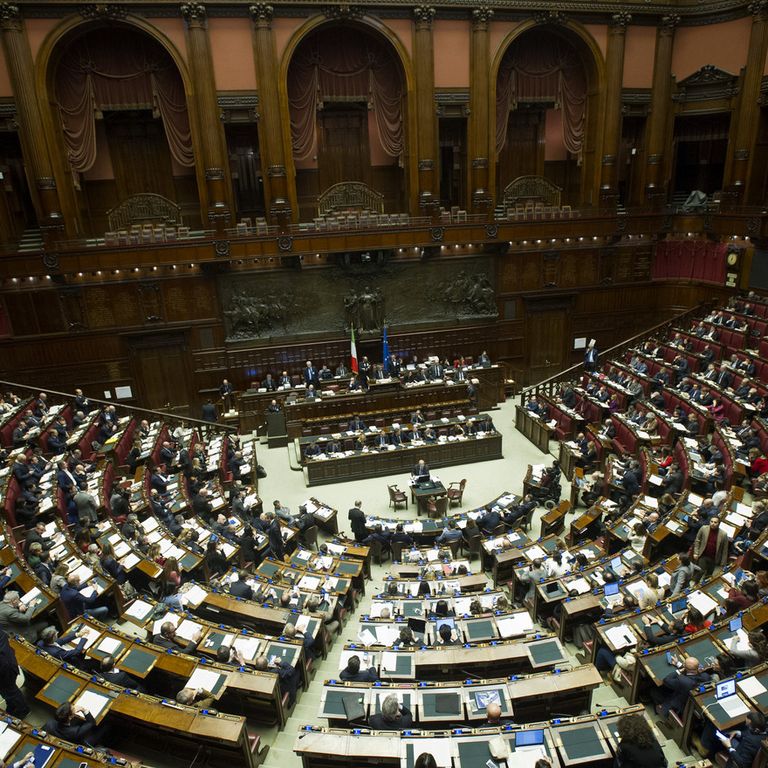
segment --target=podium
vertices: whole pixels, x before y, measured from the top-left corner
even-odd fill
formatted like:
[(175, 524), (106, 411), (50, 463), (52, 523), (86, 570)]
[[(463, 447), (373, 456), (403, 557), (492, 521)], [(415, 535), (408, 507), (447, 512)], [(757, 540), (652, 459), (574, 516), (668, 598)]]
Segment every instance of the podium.
[(288, 440), (285, 415), (283, 411), (266, 413), (267, 432), (268, 439), (267, 443), (269, 448), (287, 446)]

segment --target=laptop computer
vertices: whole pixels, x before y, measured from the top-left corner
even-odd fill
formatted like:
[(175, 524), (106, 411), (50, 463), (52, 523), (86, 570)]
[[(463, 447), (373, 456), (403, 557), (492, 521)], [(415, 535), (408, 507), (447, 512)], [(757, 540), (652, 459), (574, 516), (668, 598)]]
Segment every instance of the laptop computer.
[(742, 629), (743, 623), (742, 619), (739, 615), (729, 621), (729, 630), (732, 632), (737, 632)]
[(612, 559), (610, 563), (610, 567), (614, 572), (619, 571), (622, 567), (622, 561), (620, 555)]
[(346, 717), (348, 722), (361, 721), (365, 719), (366, 714), (362, 696), (358, 694), (347, 694), (342, 697), (342, 703)]
[(515, 735), (515, 747), (517, 748), (525, 746), (535, 746), (544, 744), (544, 729), (533, 729), (529, 730), (518, 731)]
[(607, 583), (604, 588), (604, 596), (608, 597), (616, 595), (619, 593), (619, 583)]
[(735, 678), (731, 678), (731, 679), (720, 682), (716, 684), (716, 698), (718, 701), (733, 695), (736, 693), (736, 682)]
[(545, 585), (545, 590), (548, 594), (552, 594), (560, 591), (560, 586), (559, 582), (552, 582)]
[(686, 597), (677, 600), (673, 600), (670, 606), (670, 613), (676, 615), (683, 612), (687, 610), (688, 602)]
[(414, 634), (418, 634), (423, 636), (426, 630), (426, 620), (412, 617), (407, 618), (407, 624)]

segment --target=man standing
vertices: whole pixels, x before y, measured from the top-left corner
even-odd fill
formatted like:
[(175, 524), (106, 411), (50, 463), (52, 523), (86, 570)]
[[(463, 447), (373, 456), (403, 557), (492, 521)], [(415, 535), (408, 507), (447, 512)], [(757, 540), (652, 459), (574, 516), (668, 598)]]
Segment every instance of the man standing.
[(349, 510), (348, 514), (348, 518), (350, 522), (351, 529), (357, 542), (361, 542), (367, 537), (366, 520), (365, 513), (361, 510), (362, 503), (359, 499), (354, 502), (354, 507)]
[(0, 630), (0, 695), (4, 699), (6, 712), (14, 717), (22, 719), (30, 712), (30, 708), (16, 682), (19, 675), (19, 668), (15, 654), (9, 643), (8, 636), (4, 631)]
[(595, 371), (598, 365), (599, 353), (594, 339), (591, 339), (586, 349), (584, 359), (584, 366), (586, 371), (591, 372)]
[(232, 396), (234, 391), (232, 386), (225, 377), (219, 389), (219, 392), (223, 402), (223, 408), (225, 413), (233, 410), (232, 405), (233, 401)]
[(709, 524), (701, 527), (698, 532), (693, 547), (693, 559), (702, 570), (705, 576), (711, 575), (716, 567), (722, 568), (727, 564), (729, 547), (729, 540), (727, 534), (719, 526), (720, 522), (719, 517), (715, 515), (710, 519)]

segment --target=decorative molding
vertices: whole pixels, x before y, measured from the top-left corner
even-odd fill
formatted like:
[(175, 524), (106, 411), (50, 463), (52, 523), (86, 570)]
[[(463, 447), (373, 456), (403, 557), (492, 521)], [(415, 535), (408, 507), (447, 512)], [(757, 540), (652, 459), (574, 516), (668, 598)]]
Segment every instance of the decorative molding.
[(202, 3), (194, 2), (189, 2), (181, 5), (179, 11), (189, 27), (193, 25), (199, 26), (204, 25), (206, 21), (206, 8)]
[(660, 29), (671, 32), (680, 24), (681, 20), (680, 15), (676, 14), (669, 14), (662, 17), (659, 24)]
[(56, 252), (46, 252), (42, 254), (42, 263), (45, 268), (52, 271), (57, 271), (60, 269), (59, 254)]
[(662, 152), (657, 154), (650, 154), (647, 159), (648, 165), (660, 165), (663, 160), (663, 156)]
[(225, 176), (223, 168), (213, 167), (211, 168), (206, 168), (204, 172), (205, 179), (209, 181), (218, 180), (223, 180)]
[(277, 238), (277, 243), (278, 249), (282, 252), (289, 252), (293, 250), (293, 238), (288, 235), (282, 235)]
[(749, 159), (750, 155), (749, 149), (737, 149), (734, 153), (734, 160), (740, 160), (745, 161)]
[(324, 6), (323, 11), (324, 15), (329, 19), (338, 20), (350, 20), (362, 18), (364, 11), (360, 6), (341, 3), (342, 4), (331, 6)]
[(214, 253), (217, 258), (227, 258), (230, 254), (230, 240), (214, 240)]
[(616, 156), (612, 154), (605, 154), (602, 158), (602, 166), (614, 166), (616, 163)]
[(485, 224), (485, 233), (487, 238), (492, 239), (496, 239), (498, 236), (498, 225), (494, 224)]
[(41, 190), (51, 190), (56, 189), (56, 180), (52, 177), (37, 177), (36, 182), (37, 188)]
[(472, 10), (472, 20), (473, 28), (477, 30), (482, 30), (487, 29), (489, 23), (492, 19), (495, 11), (486, 5), (482, 5)]
[(731, 74), (712, 65), (706, 65), (696, 72), (678, 83), (678, 91), (672, 97), (674, 101), (682, 102), (703, 101), (730, 98), (738, 94), (738, 76)]
[(0, 3), (0, 27), (7, 29), (12, 29), (20, 31), (22, 27), (22, 21), (18, 6), (7, 3)]
[(84, 5), (79, 8), (79, 12), (82, 17), (89, 20), (98, 19), (124, 19), (128, 14), (128, 10), (125, 6), (107, 3), (98, 3), (90, 5)]
[(445, 233), (445, 228), (441, 226), (437, 226), (430, 229), (430, 237), (433, 242), (443, 242)]
[(258, 93), (244, 93), (240, 92), (224, 93), (220, 92), (217, 96), (217, 103), (221, 111), (220, 118), (224, 123), (250, 123), (258, 121), (261, 117), (258, 111), (259, 101)]
[(415, 25), (417, 29), (427, 29), (431, 28), (436, 12), (434, 7), (422, 4), (413, 8), (413, 13), (415, 20)]
[(471, 165), (472, 169), (488, 169), (488, 159), (484, 157), (477, 157), (473, 159)]
[(285, 166), (277, 164), (275, 165), (270, 165), (268, 168), (268, 178), (283, 178), (287, 176), (287, 172)]
[(439, 91), (434, 91), (435, 111), (437, 116), (457, 116), (466, 117), (470, 114), (469, 105), (470, 94), (468, 90), (461, 90)]
[(431, 159), (423, 159), (418, 161), (418, 171), (429, 171), (433, 170), (434, 166), (434, 161)]
[(753, 21), (765, 21), (768, 14), (768, 0), (755, 0), (747, 5), (748, 12), (753, 16)]

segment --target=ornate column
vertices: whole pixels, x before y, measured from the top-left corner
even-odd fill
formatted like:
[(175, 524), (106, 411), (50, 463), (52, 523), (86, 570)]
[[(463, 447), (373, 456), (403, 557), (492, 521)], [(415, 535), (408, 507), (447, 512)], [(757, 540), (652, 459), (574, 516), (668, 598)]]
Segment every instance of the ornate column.
[(488, 188), (490, 147), (489, 142), (489, 86), (490, 56), (489, 25), (494, 13), (492, 9), (485, 6), (481, 6), (472, 10), (472, 23), (470, 77), (469, 155), (471, 161), (471, 206), (473, 211), (479, 213), (488, 213), (492, 210), (493, 197)]
[(231, 186), (228, 182), (228, 165), (223, 128), (219, 114), (207, 26), (205, 5), (191, 1), (180, 6), (180, 11), (186, 22), (190, 69), (194, 94), (194, 104), (199, 130), (205, 185), (205, 195), (208, 219), (219, 232), (229, 223), (232, 216), (232, 199)]
[(254, 49), (261, 118), (259, 122), (260, 150), (266, 170), (265, 203), (272, 219), (282, 227), (287, 227), (291, 218), (291, 210), (283, 134), (283, 123), (278, 88), (278, 65), (276, 48), (272, 28), (273, 7), (265, 3), (257, 3), (249, 7), (254, 29)]
[(674, 35), (674, 31), (681, 18), (676, 15), (669, 15), (662, 18), (657, 30), (650, 112), (646, 130), (645, 155), (645, 189), (646, 199), (660, 204), (664, 202), (667, 160), (665, 153), (671, 143), (670, 128), (671, 124), (670, 105), (672, 80), (671, 69)]
[(415, 24), (414, 58), (415, 62), (416, 83), (418, 173), (419, 183), (419, 207), (433, 214), (439, 209), (439, 190), (435, 190), (437, 141), (436, 113), (434, 99), (434, 61), (432, 23), (436, 13), (435, 8), (425, 5), (419, 5), (413, 9)]
[(43, 125), (42, 117), (36, 93), (34, 79), (34, 66), (30, 47), (24, 31), (21, 17), (17, 6), (5, 3), (0, 3), (0, 33), (17, 109), (18, 131), (29, 184), (39, 223), (46, 238), (55, 238), (56, 234), (63, 229), (65, 224)]
[(622, 91), (626, 28), (632, 18), (628, 12), (620, 12), (613, 15), (609, 24), (609, 32), (606, 57), (606, 88), (600, 196), (603, 203), (615, 203), (618, 195), (617, 177), (618, 173), (617, 164), (621, 141), (622, 111), (621, 95)]
[(750, 180), (753, 153), (757, 135), (760, 91), (768, 45), (768, 0), (757, 0), (748, 6), (753, 21), (751, 31), (746, 65), (741, 82), (738, 110), (731, 124), (726, 162), (726, 168), (723, 186), (730, 191), (734, 202), (746, 202), (745, 198)]

